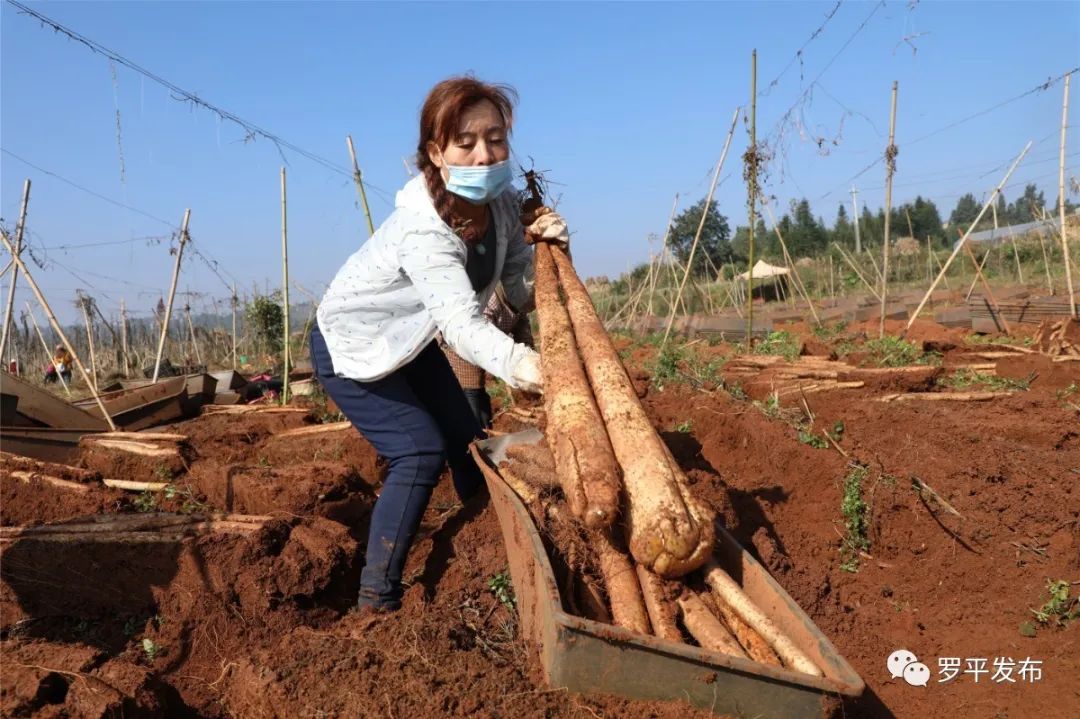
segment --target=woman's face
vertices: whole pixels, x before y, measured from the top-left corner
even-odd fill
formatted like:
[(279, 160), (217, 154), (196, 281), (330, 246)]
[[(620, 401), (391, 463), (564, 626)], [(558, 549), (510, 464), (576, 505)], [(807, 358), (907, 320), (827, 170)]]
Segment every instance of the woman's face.
[(429, 143), (427, 150), (431, 161), (440, 169), (444, 182), (449, 179), (448, 165), (461, 166), (483, 166), (495, 164), (507, 160), (509, 155), (508, 132), (502, 117), (495, 105), (487, 100), (482, 100), (466, 110), (463, 114), (456, 132), (446, 147), (440, 148), (434, 143)]

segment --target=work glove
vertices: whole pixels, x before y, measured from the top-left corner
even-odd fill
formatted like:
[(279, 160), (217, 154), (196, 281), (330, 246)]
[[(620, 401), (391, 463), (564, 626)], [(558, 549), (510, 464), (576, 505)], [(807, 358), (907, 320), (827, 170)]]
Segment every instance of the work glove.
[(543, 380), (541, 371), (539, 354), (530, 350), (513, 368), (511, 380), (512, 384), (523, 391), (535, 394), (542, 394)]
[(564, 218), (551, 208), (542, 206), (534, 210), (526, 211), (521, 215), (521, 221), (525, 229), (525, 240), (527, 244), (533, 244), (537, 242), (547, 242), (555, 244), (565, 250), (568, 248), (569, 238), (568, 228)]

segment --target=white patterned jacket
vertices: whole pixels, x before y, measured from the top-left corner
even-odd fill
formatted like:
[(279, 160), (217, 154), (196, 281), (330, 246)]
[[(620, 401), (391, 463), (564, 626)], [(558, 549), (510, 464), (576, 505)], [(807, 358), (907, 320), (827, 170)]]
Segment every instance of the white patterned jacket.
[(479, 293), (474, 292), (465, 269), (467, 246), (437, 214), (422, 176), (414, 177), (397, 194), (394, 212), (336, 274), (320, 304), (317, 319), (337, 375), (361, 381), (371, 381), (384, 377), (413, 360), (441, 331), (445, 340), (458, 355), (514, 386), (512, 371), (521, 359), (534, 351), (498, 330), (481, 312), (500, 280), (512, 305), (525, 308), (532, 302), (533, 249), (525, 243), (516, 191), (512, 187), (491, 203), (497, 237), (495, 271), (491, 283)]

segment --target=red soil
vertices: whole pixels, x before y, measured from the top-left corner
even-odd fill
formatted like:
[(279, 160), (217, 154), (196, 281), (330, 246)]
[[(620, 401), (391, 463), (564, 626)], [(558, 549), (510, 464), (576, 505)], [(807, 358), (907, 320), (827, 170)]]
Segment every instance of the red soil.
[[(190, 466), (172, 479), (185, 493), (158, 506), (180, 512), (187, 501), (213, 508), (275, 516), (259, 532), (246, 536), (212, 534), (176, 544), (58, 543), (23, 539), (3, 545), (0, 569), (0, 714), (7, 716), (416, 716), (679, 717), (707, 716), (677, 701), (645, 704), (606, 696), (574, 696), (544, 687), (532, 648), (519, 640), (514, 617), (492, 595), (487, 582), (507, 566), (498, 524), (486, 500), (461, 508), (446, 477), (436, 491), (406, 568), (408, 588), (401, 612), (373, 618), (351, 613), (370, 512), (383, 470), (373, 451), (353, 430), (296, 438), (273, 436), (309, 421), (302, 414), (206, 416), (167, 428), (189, 436)], [(880, 387), (807, 395), (817, 431), (844, 424), (840, 452), (801, 444), (794, 428), (727, 394), (670, 384), (662, 391), (650, 388), (646, 371), (655, 349), (633, 348), (630, 372), (654, 422), (703, 497), (715, 506), (734, 535), (770, 570), (867, 682), (864, 697), (843, 703), (844, 717), (1080, 716), (1080, 626), (1038, 628), (1033, 638), (1018, 629), (1046, 599), (1046, 579), (1080, 580), (1080, 420), (1059, 394), (1080, 376), (1080, 367), (1049, 366), (1036, 357), (999, 363), (999, 375), (1024, 376), (1039, 371), (1029, 390), (1004, 400), (976, 403), (879, 403)], [(83, 495), (0, 476), (0, 525), (26, 524), (132, 509), (133, 494), (97, 489)], [(869, 509), (869, 549), (854, 573), (840, 569), (842, 482), (852, 459), (868, 466), (863, 495)], [(938, 657), (1042, 659), (1042, 681), (1001, 684), (968, 676), (938, 684)], [(918, 689), (888, 676), (885, 660), (895, 648), (910, 649), (932, 669), (930, 686)], [(952, 343), (945, 365), (964, 363), (963, 337), (925, 327), (919, 341)], [(912, 475), (932, 488), (963, 516), (959, 518), (912, 489)], [(126, 479), (159, 480), (148, 465)]]

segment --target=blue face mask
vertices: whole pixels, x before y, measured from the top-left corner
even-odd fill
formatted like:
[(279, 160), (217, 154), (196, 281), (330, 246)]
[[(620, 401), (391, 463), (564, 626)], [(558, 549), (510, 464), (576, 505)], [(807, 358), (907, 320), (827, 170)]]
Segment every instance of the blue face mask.
[(491, 165), (485, 166), (458, 166), (448, 165), (449, 179), (446, 184), (447, 190), (475, 204), (487, 204), (504, 192), (511, 185), (512, 171), (508, 160)]

